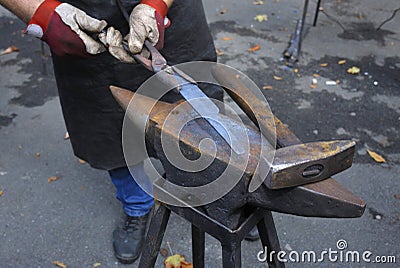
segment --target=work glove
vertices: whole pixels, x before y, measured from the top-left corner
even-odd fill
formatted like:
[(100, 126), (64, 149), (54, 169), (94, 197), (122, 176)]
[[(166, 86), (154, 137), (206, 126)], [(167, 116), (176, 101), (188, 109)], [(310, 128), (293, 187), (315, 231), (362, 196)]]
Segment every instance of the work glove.
[(88, 57), (102, 52), (106, 50), (103, 44), (93, 39), (89, 34), (99, 34), (107, 25), (106, 21), (93, 18), (88, 15), (83, 11), (69, 4), (60, 2), (55, 0), (45, 0), (38, 8), (29, 22), (25, 32), (38, 38), (46, 42), (55, 55), (66, 56)]
[[(125, 38), (128, 44), (129, 51), (133, 54), (140, 54), (145, 57), (149, 57), (149, 52), (144, 47), (145, 40), (149, 40), (157, 49), (162, 49), (164, 45), (164, 29), (169, 26), (170, 22), (166, 16), (168, 8), (164, 1), (160, 0), (142, 0), (140, 4), (135, 7), (131, 12), (129, 21), (130, 31), (128, 35)], [(135, 63), (135, 61), (125, 50), (122, 45), (124, 39), (119, 31), (110, 26), (105, 33), (99, 34), (99, 38), (105, 46), (107, 46), (109, 51), (114, 57), (123, 62), (130, 63)]]

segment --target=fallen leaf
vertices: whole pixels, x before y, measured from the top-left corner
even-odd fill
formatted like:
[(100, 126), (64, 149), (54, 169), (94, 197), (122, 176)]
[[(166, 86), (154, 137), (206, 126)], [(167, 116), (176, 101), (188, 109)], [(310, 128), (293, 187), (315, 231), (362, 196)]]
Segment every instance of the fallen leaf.
[(177, 254), (167, 258), (164, 262), (166, 268), (193, 268), (193, 264), (190, 263), (186, 261), (184, 257), (181, 255)]
[(217, 49), (216, 48), (216, 52), (217, 56), (220, 56), (226, 54), (224, 52)]
[(93, 264), (93, 268), (96, 268), (102, 265), (101, 263), (97, 262)]
[(249, 52), (253, 52), (257, 51), (261, 49), (260, 45), (256, 45), (248, 49)]
[(220, 14), (225, 14), (227, 11), (227, 9), (222, 9), (220, 12)]
[(328, 63), (323, 63), (319, 65), (322, 67), (327, 67), (328, 65)]
[(222, 40), (224, 41), (228, 41), (234, 39), (230, 37), (223, 37)]
[(55, 181), (59, 179), (57, 176), (53, 176), (47, 179), (48, 183)]
[(9, 47), (1, 52), (0, 51), (0, 56), (3, 55), (8, 54), (19, 51), (19, 49), (15, 46), (11, 46)]
[(235, 77), (236, 79), (240, 79), (240, 75), (238, 74), (236, 74)]
[[(395, 198), (400, 200), (400, 194), (394, 194), (394, 198)], [(1, 195), (1, 194), (0, 193), (0, 195)]]
[(268, 21), (268, 16), (265, 14), (258, 14), (260, 15), (256, 15), (254, 18), (254, 20), (258, 21), (259, 22)]
[(278, 76), (273, 76), (273, 78), (278, 81), (284, 80), (283, 79), (283, 78)]
[(265, 90), (270, 90), (274, 88), (271, 86), (263, 86), (264, 91)]
[(367, 151), (371, 158), (373, 158), (376, 162), (381, 163), (385, 163), (386, 161), (382, 156), (372, 151), (367, 149)]
[(310, 89), (314, 89), (318, 86), (316, 84), (312, 84), (308, 87), (312, 88)]
[(35, 156), (35, 157), (40, 158), (41, 154), (40, 153), (36, 153)]
[(296, 68), (292, 71), (294, 71), (294, 73), (298, 73), (299, 70)]
[(340, 65), (342, 65), (346, 63), (346, 60), (339, 60), (338, 63)]
[(79, 158), (78, 159), (79, 164), (86, 164), (87, 162), (86, 161)]
[(169, 254), (168, 250), (164, 248), (160, 248), (160, 253), (165, 259)]
[(262, 0), (257, 0), (253, 2), (253, 5), (260, 5), (264, 4), (264, 1)]
[(4, 193), (4, 191), (0, 190), (0, 195), (1, 197)]
[(70, 138), (69, 133), (70, 132), (66, 132), (64, 138), (66, 140), (68, 140)]
[(57, 261), (53, 261), (52, 264), (61, 268), (67, 268), (67, 267), (64, 263)]
[(359, 68), (355, 66), (354, 66), (350, 68), (348, 70), (347, 68), (347, 73), (352, 74), (359, 74), (360, 72), (360, 68)]
[(316, 73), (315, 74), (314, 72), (313, 77), (317, 78), (321, 76), (320, 75)]

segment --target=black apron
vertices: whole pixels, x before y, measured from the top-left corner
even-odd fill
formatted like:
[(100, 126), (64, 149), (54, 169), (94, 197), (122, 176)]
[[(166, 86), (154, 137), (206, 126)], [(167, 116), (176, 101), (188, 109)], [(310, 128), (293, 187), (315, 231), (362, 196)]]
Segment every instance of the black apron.
[[(123, 154), (121, 132), (124, 113), (109, 91), (109, 85), (114, 85), (134, 91), (153, 74), (139, 64), (125, 64), (118, 61), (106, 52), (89, 59), (81, 59), (53, 56), (54, 69), (63, 113), (67, 128), (75, 155), (89, 163), (92, 167), (107, 170), (126, 166)], [(165, 33), (165, 45), (161, 52), (170, 64), (201, 60), (208, 61), (216, 61), (216, 56), (212, 38), (208, 28), (201, 0), (175, 0), (173, 5), (167, 14), (172, 23)], [(124, 35), (129, 32), (129, 27), (114, 0), (72, 0), (67, 2), (83, 10), (93, 17), (106, 20), (109, 26), (113, 26), (121, 31)], [(222, 101), (222, 90), (211, 86), (206, 94)], [(125, 8), (130, 12), (139, 1), (121, 0)], [(174, 93), (170, 93), (166, 100), (175, 101), (181, 98)]]

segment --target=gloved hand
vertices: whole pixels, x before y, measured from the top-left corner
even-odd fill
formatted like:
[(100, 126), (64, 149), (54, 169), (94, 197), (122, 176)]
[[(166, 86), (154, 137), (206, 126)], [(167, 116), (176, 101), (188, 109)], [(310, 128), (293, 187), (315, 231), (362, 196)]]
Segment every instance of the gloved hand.
[(55, 0), (45, 0), (38, 8), (35, 12), (29, 23), (25, 32), (34, 36), (46, 42), (55, 54), (60, 56), (71, 55), (69, 56), (87, 57), (100, 53), (106, 50), (104, 46), (90, 37), (87, 33), (99, 34), (107, 25), (106, 21), (102, 20), (98, 20), (89, 16), (83, 11), (69, 4), (60, 2)]
[(164, 31), (166, 26), (164, 22), (164, 17), (165, 19), (168, 11), (166, 3), (162, 0), (142, 0), (141, 3), (134, 8), (130, 15), (129, 26), (130, 24), (130, 32), (128, 38), (128, 42), (130, 51), (134, 54), (136, 54), (142, 51), (144, 42), (147, 38), (157, 49), (163, 48), (164, 44)]

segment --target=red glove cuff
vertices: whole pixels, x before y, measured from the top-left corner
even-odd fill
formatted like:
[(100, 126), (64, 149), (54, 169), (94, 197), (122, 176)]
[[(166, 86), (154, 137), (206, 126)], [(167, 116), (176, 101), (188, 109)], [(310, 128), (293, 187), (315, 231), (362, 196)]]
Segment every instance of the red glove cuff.
[(35, 12), (28, 24), (35, 24), (40, 26), (43, 30), (43, 32), (45, 32), (56, 7), (61, 4), (61, 2), (54, 0), (44, 0), (46, 1), (42, 2)]
[(166, 3), (162, 0), (142, 0), (141, 3), (153, 7), (163, 18), (166, 17), (166, 16), (168, 12), (168, 7)]

